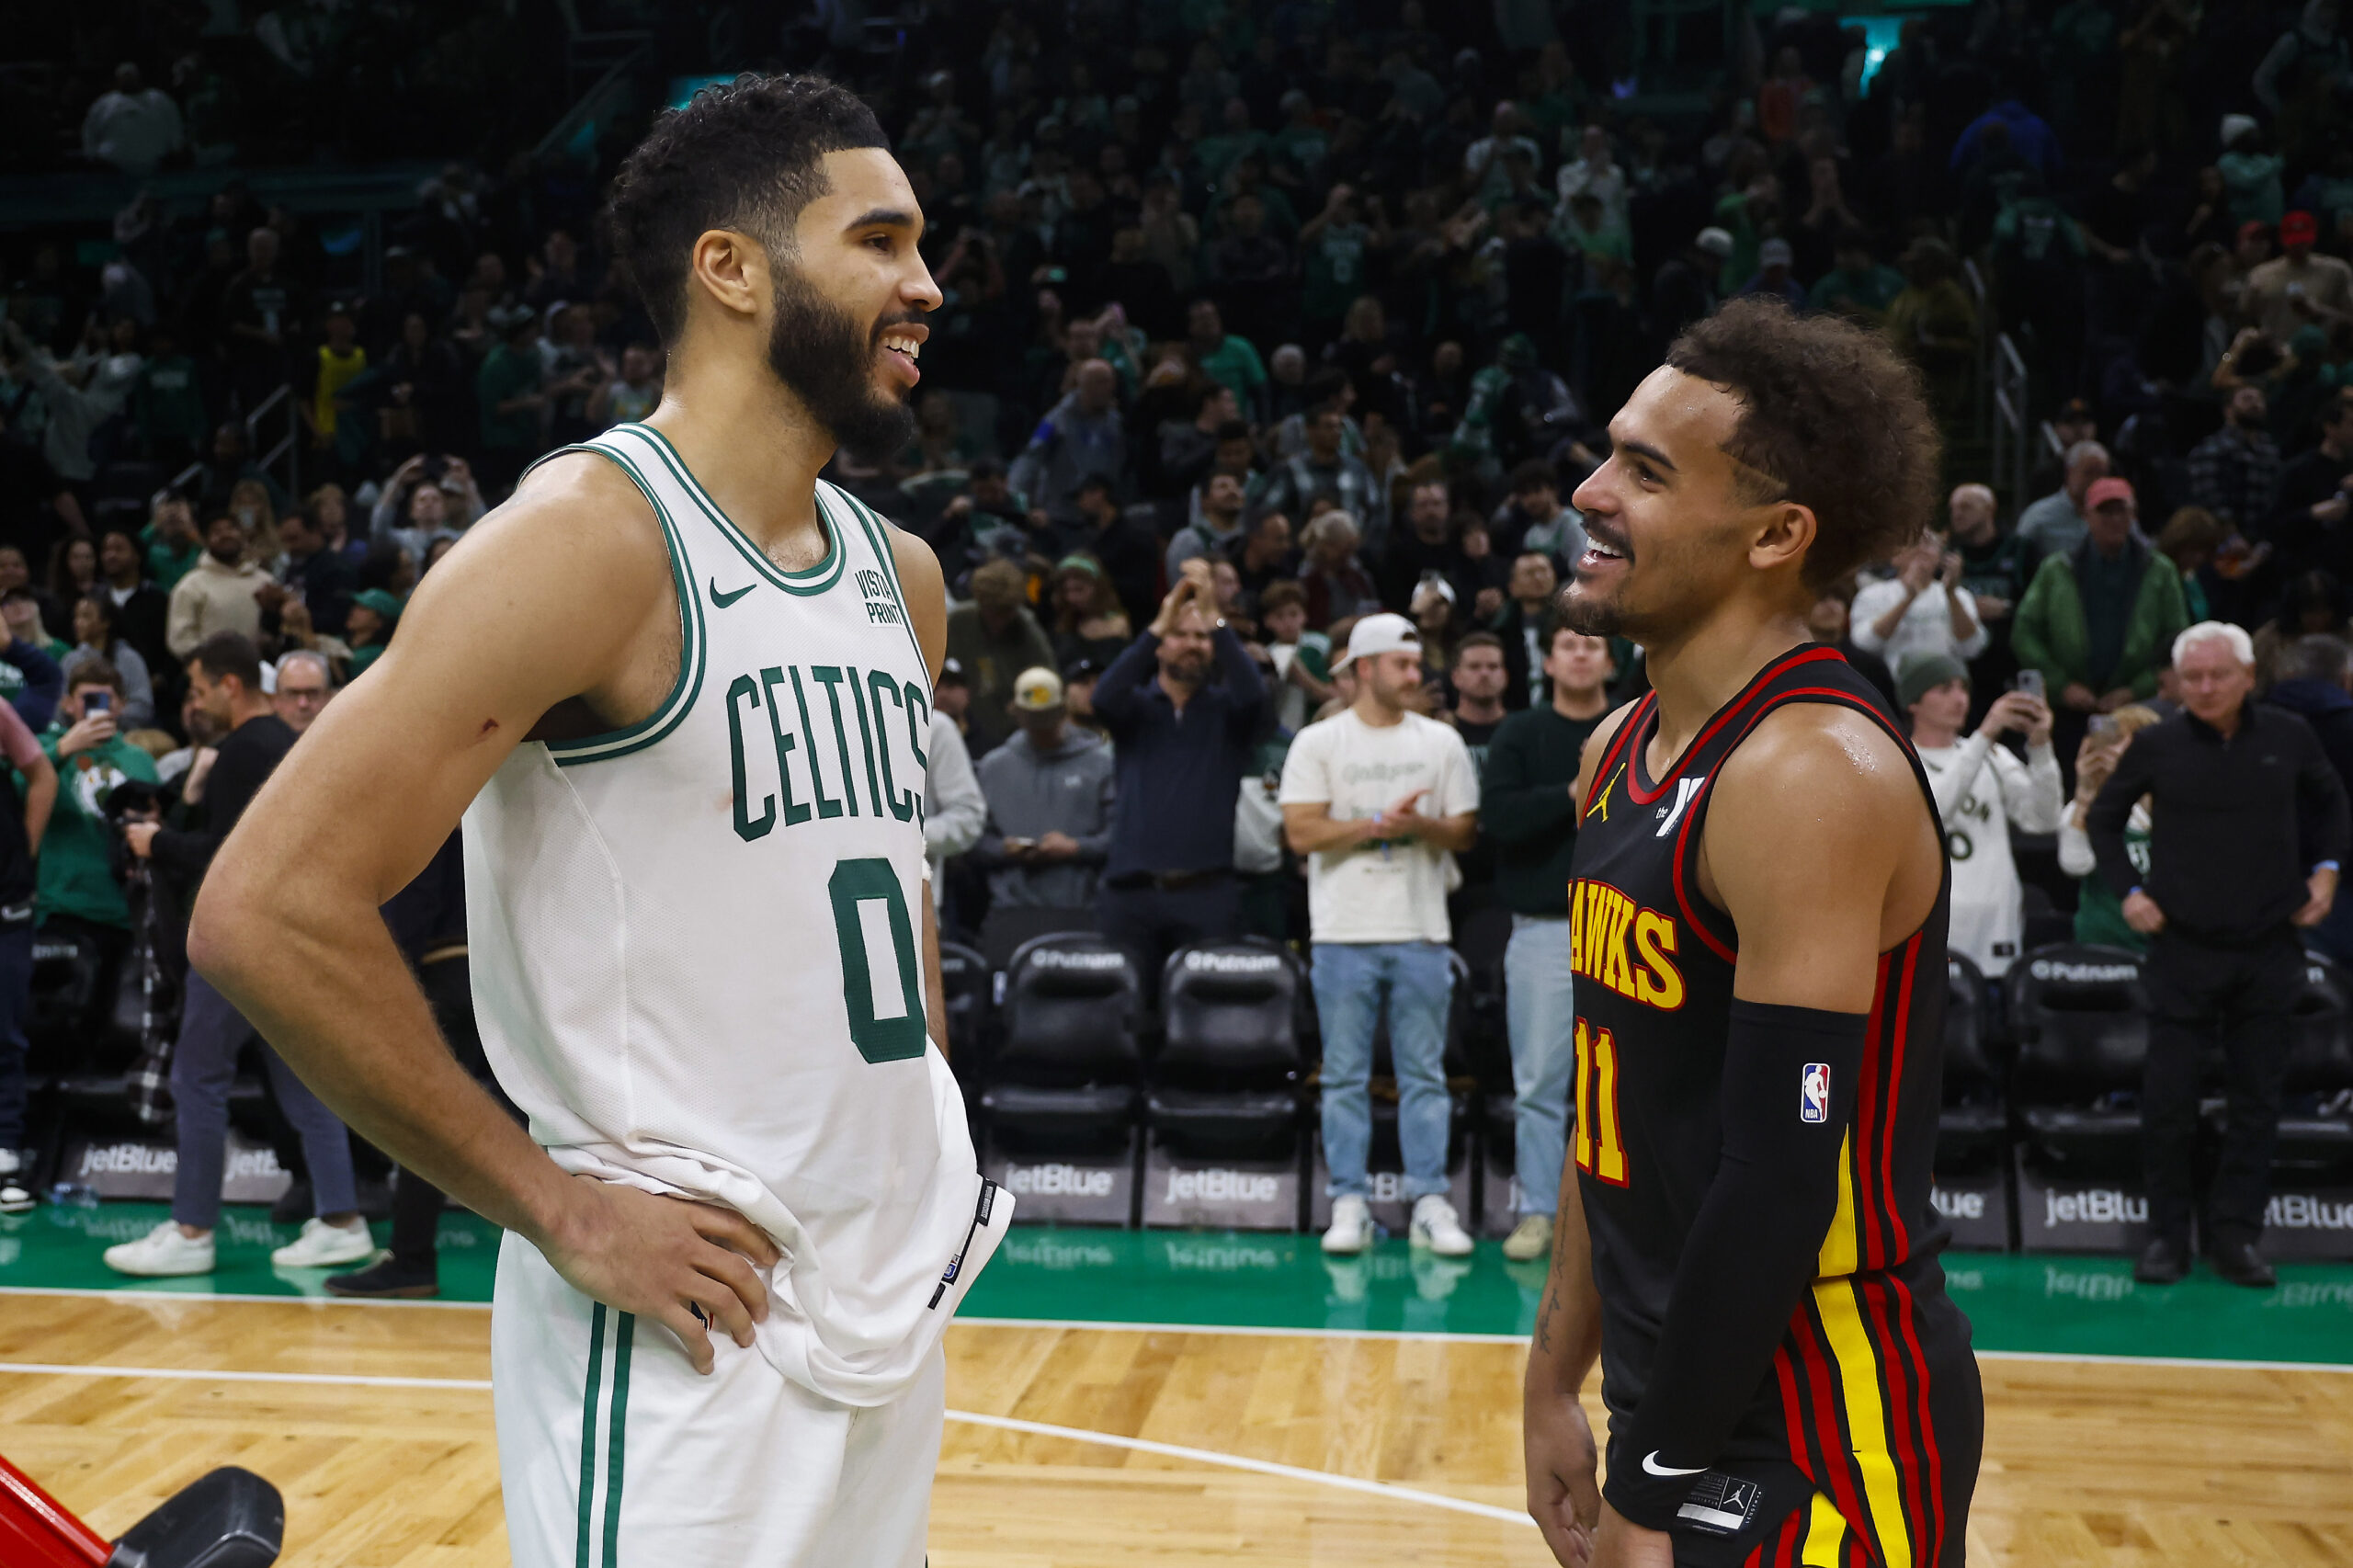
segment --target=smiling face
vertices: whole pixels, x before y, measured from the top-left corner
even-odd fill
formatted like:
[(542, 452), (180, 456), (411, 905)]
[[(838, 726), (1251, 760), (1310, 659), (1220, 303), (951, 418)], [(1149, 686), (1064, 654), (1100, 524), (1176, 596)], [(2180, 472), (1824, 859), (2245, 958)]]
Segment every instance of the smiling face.
[(1564, 623), (1594, 635), (1625, 635), (1640, 642), (1670, 634), (1702, 618), (1753, 570), (1750, 554), (1770, 482), (1736, 462), (1724, 449), (1737, 425), (1741, 404), (1727, 392), (1664, 366), (1651, 374), (1609, 425), (1612, 454), (1574, 494), (1571, 504), (1584, 515), (1588, 543), (1560, 601)]
[(915, 432), (910, 400), (920, 377), (915, 363), (928, 331), (921, 317), (940, 304), (940, 294), (916, 248), (923, 216), (898, 163), (879, 148), (828, 153), (821, 163), (828, 187), (801, 210), (789, 252), (768, 256), (774, 306), (767, 356), (772, 372), (840, 444), (859, 454), (889, 450), (904, 444)]

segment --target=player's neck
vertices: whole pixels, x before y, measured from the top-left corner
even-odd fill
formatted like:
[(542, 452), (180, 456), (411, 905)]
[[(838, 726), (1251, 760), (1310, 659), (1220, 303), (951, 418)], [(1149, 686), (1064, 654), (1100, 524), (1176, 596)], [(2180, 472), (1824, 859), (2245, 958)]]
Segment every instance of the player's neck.
[(684, 356), (665, 383), (663, 400), (647, 422), (671, 441), (697, 482), (733, 522), (767, 554), (790, 565), (814, 562), (826, 549), (814, 502), (814, 481), (834, 454), (836, 443), (764, 365), (736, 357)]
[(1657, 698), (1656, 745), (1665, 763), (1678, 757), (1710, 719), (1742, 691), (1763, 666), (1791, 649), (1813, 642), (1802, 614), (1794, 609), (1756, 610), (1744, 608), (1716, 614), (1682, 637), (1646, 648), (1646, 670)]

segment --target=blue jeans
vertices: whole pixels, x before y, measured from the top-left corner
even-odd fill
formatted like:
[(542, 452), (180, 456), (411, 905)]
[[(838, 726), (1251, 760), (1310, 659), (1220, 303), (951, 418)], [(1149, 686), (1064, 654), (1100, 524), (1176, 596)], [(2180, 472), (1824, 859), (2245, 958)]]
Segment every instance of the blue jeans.
[(1518, 1214), (1552, 1216), (1556, 1210), (1565, 1155), (1567, 1096), (1574, 1062), (1573, 976), (1570, 962), (1570, 923), (1566, 918), (1516, 915), (1505, 957), (1507, 1021), (1516, 1099), (1515, 1137)]
[(1453, 976), (1449, 949), (1430, 941), (1375, 944), (1314, 943), (1311, 978), (1323, 1036), (1322, 1128), (1331, 1197), (1370, 1195), (1367, 1164), (1370, 1131), (1369, 1085), (1374, 1031), (1386, 985), (1392, 1051), (1400, 1095), (1399, 1129), (1408, 1199), (1449, 1190), (1446, 1167), (1451, 1106), (1444, 1077), (1443, 1056)]
[[(176, 1115), (177, 1160), (172, 1217), (183, 1225), (210, 1231), (218, 1223), (226, 1153), (228, 1096), (240, 1051), (255, 1031), (235, 1007), (202, 977), (190, 971), (170, 1074)], [(356, 1211), (356, 1180), (347, 1129), (265, 1041), (259, 1048), (282, 1111), (301, 1139), (312, 1182), (314, 1215)]]

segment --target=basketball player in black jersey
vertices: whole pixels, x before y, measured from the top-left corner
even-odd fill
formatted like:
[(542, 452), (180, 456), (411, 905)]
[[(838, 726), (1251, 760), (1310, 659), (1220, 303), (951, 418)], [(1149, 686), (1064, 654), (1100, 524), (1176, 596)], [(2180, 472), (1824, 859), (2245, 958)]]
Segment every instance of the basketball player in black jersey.
[[(1945, 858), (1927, 782), (1881, 695), (1807, 631), (1817, 591), (1919, 534), (1932, 507), (1938, 441), (1915, 374), (1874, 336), (1839, 321), (1742, 299), (1687, 332), (1610, 425), (1611, 456), (1574, 495), (1591, 542), (1560, 603), (1568, 625), (1641, 643), (1654, 691), (1603, 722), (1586, 746), (1571, 900), (1577, 1049), (1571, 1150), (1577, 1180), (1563, 1185), (1552, 1270), (1536, 1326), (1524, 1397), (1529, 1509), (1562, 1562), (1607, 1568), (1959, 1568), (1982, 1439), (1982, 1397), (1966, 1321), (1945, 1293), (1928, 1184), (1938, 1112), (1948, 896)], [(1609, 1422), (1605, 1484), (1577, 1392), (1597, 1356)]]

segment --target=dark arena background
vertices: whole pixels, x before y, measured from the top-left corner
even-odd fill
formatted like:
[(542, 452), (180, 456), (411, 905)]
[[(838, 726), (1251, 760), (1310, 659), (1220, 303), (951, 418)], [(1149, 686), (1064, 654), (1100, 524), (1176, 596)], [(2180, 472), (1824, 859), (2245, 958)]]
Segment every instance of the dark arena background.
[[(403, 1208), (400, 1173), (355, 1136), (359, 1200), (398, 1296), (307, 1260), (312, 1173), (256, 1049), (231, 1089), (222, 1216), (206, 1271), (126, 1275), (106, 1259), (165, 1220), (178, 1161), (171, 1086), (194, 869), (129, 852), (142, 818), (200, 835), (217, 724), (183, 667), (208, 636), (252, 638), (276, 713), (299, 733), (386, 646), (409, 595), (539, 455), (654, 410), (665, 370), (655, 332), (599, 230), (607, 183), (656, 114), (743, 72), (821, 72), (871, 104), (924, 210), (921, 252), (938, 285), (909, 443), (825, 475), (937, 551), (952, 609), (926, 793), (953, 1049), (985, 1172), (1018, 1196), (1020, 1221), (949, 1333), (949, 1422), (928, 1547), (936, 1566), (1547, 1562), (1523, 1506), (1519, 1389), (1550, 1245), (1524, 1199), (1517, 1082), (1572, 982), (1508, 955), (1530, 922), (1561, 922), (1570, 774), (1510, 741), (1514, 714), (1619, 700), (1647, 687), (1631, 643), (1574, 678), (1548, 665), (1550, 602), (1586, 540), (1573, 495), (1609, 453), (1608, 421), (1685, 327), (1743, 294), (1859, 322), (1918, 368), (1944, 438), (1937, 532), (1824, 594), (1813, 625), (1915, 715), (1924, 753), (1970, 771), (1940, 796), (1957, 892), (1936, 1193), (1949, 1290), (1973, 1321), (1988, 1408), (1970, 1560), (2018, 1567), (2353, 1563), (2353, 906), (2301, 924), (2302, 979), (2226, 1000), (2186, 1036), (2086, 817), (2136, 734), (2184, 703), (2173, 640), (2196, 622), (2245, 629), (2257, 707), (2295, 712), (2353, 774), (2353, 30), (2336, 0), (2046, 0), (1765, 6), (1742, 0), (826, 0), (809, 6), (573, 0), (117, 0), (13, 6), (0, 42), (0, 667), (17, 818), (56, 785), (37, 858), (0, 842), (0, 1455), (88, 1527), (40, 1535), (28, 1486), (0, 1467), (0, 1562), (91, 1563), (182, 1487), (232, 1465), (268, 1484), (198, 1494), (201, 1528), (314, 1568), (482, 1568), (508, 1561), (487, 1380), (493, 1226), (460, 1209)], [(1422, 710), (1455, 726), (1485, 776), (1480, 843), (1456, 858), (1442, 1043), (1449, 1199), (1471, 1248), (1412, 1244), (1390, 1028), (1370, 1038), (1370, 1247), (1330, 1253), (1308, 891), (1275, 801), (1291, 739), (1350, 690), (1331, 667), (1363, 616), (1410, 616), (1427, 665)], [(1094, 690), (1195, 559), (1269, 687), (1239, 790), (1127, 824)], [(2268, 1171), (2256, 1254), (2152, 1283), (2143, 1068), (2166, 1040), (2196, 1057), (2198, 1113), (2179, 1155), (2206, 1184), (2243, 1121)], [(1098, 930), (1112, 883), (1176, 892), (1207, 878), (1240, 889), (1224, 927), (1144, 964)], [(1154, 839), (1228, 831), (1231, 867), (1152, 861)], [(2048, 743), (1999, 698), (2023, 685), (2051, 698)]]

